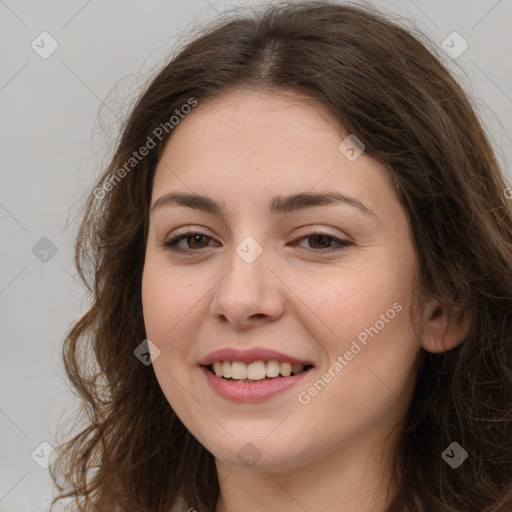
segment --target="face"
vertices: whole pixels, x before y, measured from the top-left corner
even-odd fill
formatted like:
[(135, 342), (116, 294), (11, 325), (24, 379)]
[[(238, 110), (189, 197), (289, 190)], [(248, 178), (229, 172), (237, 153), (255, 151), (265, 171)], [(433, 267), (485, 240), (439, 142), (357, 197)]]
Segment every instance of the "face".
[(164, 395), (185, 426), (223, 464), (281, 470), (311, 464), (346, 450), (362, 449), (383, 438), (406, 412), (414, 379), (416, 358), (420, 348), (410, 315), (415, 257), (407, 215), (385, 178), (384, 169), (368, 156), (346, 148), (330, 116), (321, 106), (291, 93), (270, 94), (244, 90), (201, 103), (176, 126), (157, 166), (152, 193), (152, 205), (142, 285), (142, 298), (147, 338), (153, 343), (153, 368)]

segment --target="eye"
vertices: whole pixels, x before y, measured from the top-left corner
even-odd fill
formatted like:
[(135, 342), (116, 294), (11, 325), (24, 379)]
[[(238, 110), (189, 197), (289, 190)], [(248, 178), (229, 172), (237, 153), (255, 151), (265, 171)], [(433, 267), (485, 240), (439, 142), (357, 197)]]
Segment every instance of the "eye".
[[(310, 241), (310, 245), (313, 249), (317, 249), (316, 253), (317, 252), (329, 252), (342, 250), (353, 244), (351, 242), (337, 238), (327, 233), (317, 232), (312, 232), (294, 241), (294, 243), (305, 240)], [(336, 242), (334, 246), (331, 245), (332, 242)]]
[[(212, 238), (205, 234), (197, 231), (189, 231), (172, 238), (161, 245), (175, 252), (180, 253), (188, 253), (196, 251), (198, 249), (202, 249), (208, 246), (208, 244), (204, 245), (204, 241), (209, 239), (212, 240)], [(183, 240), (185, 243), (185, 247), (179, 245)]]
[[(190, 253), (209, 247), (209, 241), (214, 239), (203, 233), (198, 231), (189, 231), (176, 236), (162, 243), (161, 245), (176, 253)], [(312, 232), (295, 240), (293, 244), (298, 245), (297, 242), (305, 240), (310, 241), (309, 248), (315, 252), (326, 252), (339, 251), (353, 244), (351, 242), (337, 238), (327, 233), (317, 232)], [(332, 244), (334, 241), (334, 247)]]

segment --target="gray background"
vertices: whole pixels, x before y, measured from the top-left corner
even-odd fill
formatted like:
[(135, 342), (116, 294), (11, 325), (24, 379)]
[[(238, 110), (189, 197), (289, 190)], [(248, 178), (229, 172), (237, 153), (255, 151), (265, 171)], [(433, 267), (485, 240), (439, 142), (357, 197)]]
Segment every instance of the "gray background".
[[(0, 219), (2, 234), (0, 277), (0, 301), (2, 329), (0, 419), (1, 436), (0, 459), (0, 512), (47, 510), (53, 493), (48, 470), (40, 467), (30, 456), (43, 440), (55, 446), (57, 429), (78, 404), (66, 385), (59, 353), (67, 328), (85, 309), (87, 298), (77, 279), (72, 257), (72, 241), (77, 228), (76, 208), (110, 156), (118, 134), (119, 120), (152, 70), (197, 22), (205, 22), (226, 8), (250, 3), (199, 0), (147, 1), (0, 1), (1, 71), (0, 75), (1, 141), (1, 166)], [(510, 183), (512, 116), (512, 62), (509, 58), (512, 48), (512, 0), (396, 1), (372, 3), (406, 17), (430, 38), (472, 98), (494, 144)], [(441, 50), (442, 41), (455, 30), (470, 44), (467, 50), (454, 60)], [(58, 49), (45, 60), (31, 47), (32, 41), (48, 50), (50, 40), (37, 37), (45, 30), (58, 42)], [(38, 242), (46, 236), (58, 252), (40, 253), (48, 242)]]

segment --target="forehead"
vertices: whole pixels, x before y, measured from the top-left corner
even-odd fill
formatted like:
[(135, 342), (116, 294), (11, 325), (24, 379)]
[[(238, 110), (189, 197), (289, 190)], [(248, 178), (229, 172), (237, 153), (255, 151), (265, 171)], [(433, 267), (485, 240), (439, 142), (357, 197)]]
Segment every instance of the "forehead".
[(331, 113), (320, 103), (293, 92), (272, 93), (250, 90), (236, 90), (198, 104), (174, 129), (157, 166), (153, 190), (153, 204), (156, 197), (175, 190), (205, 195), (216, 195), (220, 200), (243, 201), (254, 201), (265, 198), (265, 206), (271, 196), (309, 191), (332, 190), (356, 197), (363, 202), (379, 202), (379, 196), (393, 193), (385, 179), (386, 173), (381, 165), (363, 153), (354, 162), (347, 159), (338, 147), (347, 134), (343, 134)]
[[(168, 146), (188, 146), (192, 143), (198, 152), (208, 152), (214, 149), (216, 154), (229, 153), (230, 157), (236, 155), (243, 159), (251, 156), (265, 158), (270, 154), (277, 156), (281, 159), (291, 159), (294, 155), (287, 153), (291, 149), (297, 149), (298, 144), (304, 148), (304, 153), (322, 141), (327, 145), (326, 135), (335, 142), (341, 137), (336, 128), (336, 120), (326, 108), (317, 101), (293, 91), (267, 92), (249, 89), (236, 89), (203, 102), (199, 101), (193, 111), (185, 117), (173, 131)], [(264, 144), (266, 151), (262, 153), (260, 147)]]

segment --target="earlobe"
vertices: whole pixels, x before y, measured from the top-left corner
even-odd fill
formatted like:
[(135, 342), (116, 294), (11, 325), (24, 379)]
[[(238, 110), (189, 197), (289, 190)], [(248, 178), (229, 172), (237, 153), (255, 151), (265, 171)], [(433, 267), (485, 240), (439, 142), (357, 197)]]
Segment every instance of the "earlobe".
[(458, 310), (450, 312), (448, 309), (438, 304), (431, 304), (426, 308), (424, 320), (424, 327), (422, 339), (422, 347), (427, 351), (433, 353), (442, 353), (454, 349), (464, 341), (468, 334), (471, 326), (471, 317), (468, 311)]

